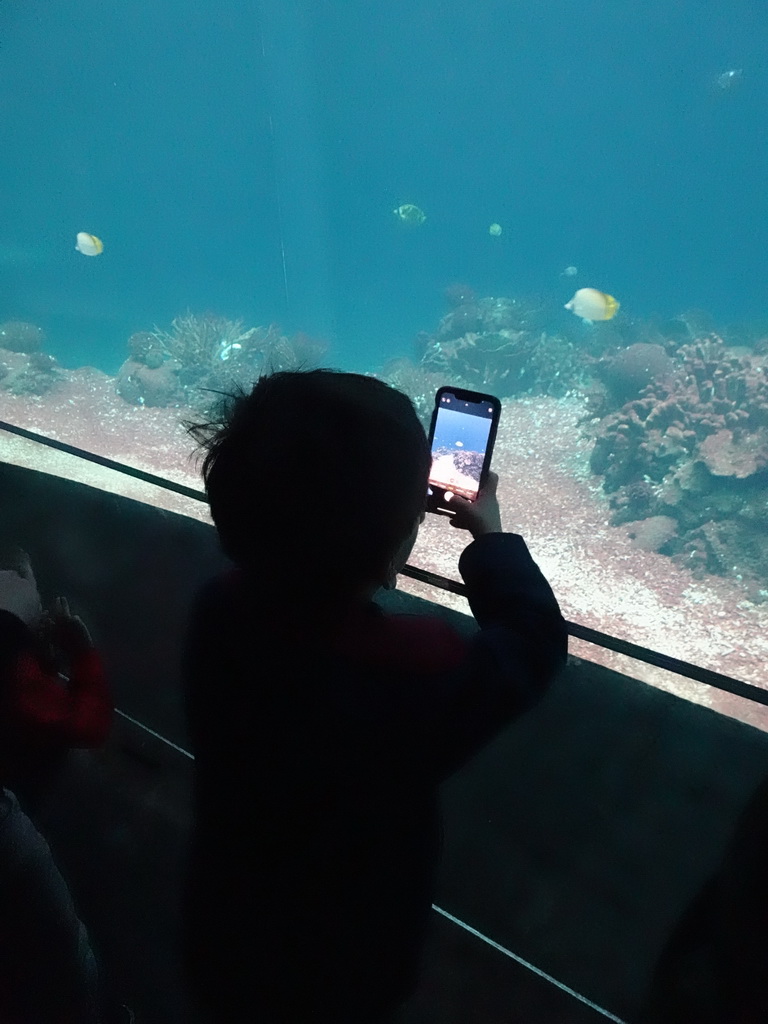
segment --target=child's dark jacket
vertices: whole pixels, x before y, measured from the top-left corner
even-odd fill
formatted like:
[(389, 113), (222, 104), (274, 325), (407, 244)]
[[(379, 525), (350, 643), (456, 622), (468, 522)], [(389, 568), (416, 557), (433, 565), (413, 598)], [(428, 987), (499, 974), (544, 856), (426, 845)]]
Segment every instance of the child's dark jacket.
[(301, 620), (279, 628), (269, 620), (269, 598), (237, 570), (216, 578), (202, 591), (188, 629), (184, 665), (188, 718), (195, 759), (195, 829), (186, 902), (186, 951), (199, 991), (247, 997), (285, 1007), (301, 990), (303, 1000), (329, 1005), (344, 992), (348, 1002), (386, 1007), (403, 1001), (415, 987), (440, 851), (439, 786), (507, 725), (539, 699), (566, 659), (567, 635), (557, 601), (519, 535), (494, 533), (470, 543), (458, 563), (480, 631), (467, 641), (440, 618), (385, 614), (374, 602), (362, 607), (323, 640), (304, 638)]

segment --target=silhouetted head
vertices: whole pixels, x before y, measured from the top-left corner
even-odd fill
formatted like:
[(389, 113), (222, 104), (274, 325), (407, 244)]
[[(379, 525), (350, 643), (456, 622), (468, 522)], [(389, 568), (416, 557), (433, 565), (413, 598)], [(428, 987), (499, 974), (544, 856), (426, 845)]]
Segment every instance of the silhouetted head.
[(391, 580), (408, 555), (424, 512), (431, 459), (427, 437), (408, 396), (373, 377), (325, 369), (279, 372), (261, 377), (250, 392), (233, 394), (216, 421), (188, 428), (204, 450), (203, 476), (212, 514), (224, 553), (278, 600), (351, 602)]

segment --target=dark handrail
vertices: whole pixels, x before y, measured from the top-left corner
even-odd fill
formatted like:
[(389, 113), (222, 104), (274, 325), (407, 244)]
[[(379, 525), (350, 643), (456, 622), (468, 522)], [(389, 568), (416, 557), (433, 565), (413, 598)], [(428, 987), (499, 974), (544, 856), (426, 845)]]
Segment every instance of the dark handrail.
[[(725, 675), (606, 634), (578, 623), (566, 621), (569, 635), (686, 677), (746, 699), (768, 706), (768, 691)], [(406, 566), (401, 573), (412, 578), (466, 597), (466, 588), (464, 584), (418, 568)]]

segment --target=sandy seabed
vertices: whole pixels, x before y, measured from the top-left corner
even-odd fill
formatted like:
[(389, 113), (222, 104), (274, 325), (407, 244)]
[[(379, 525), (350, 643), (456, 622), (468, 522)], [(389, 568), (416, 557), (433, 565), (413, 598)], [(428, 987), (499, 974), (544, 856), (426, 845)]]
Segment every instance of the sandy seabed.
[[(768, 604), (751, 604), (739, 582), (716, 577), (699, 580), (664, 556), (639, 549), (630, 538), (628, 527), (610, 527), (608, 499), (588, 467), (591, 444), (579, 423), (586, 410), (581, 398), (528, 397), (504, 402), (492, 467), (499, 475), (499, 497), (504, 528), (521, 534), (556, 592), (566, 619), (768, 689)], [(0, 419), (200, 490), (201, 486), (192, 444), (180, 422), (186, 410), (133, 407), (116, 396), (113, 378), (91, 367), (73, 371), (45, 397), (14, 396), (2, 391)], [(0, 458), (6, 461), (77, 480), (169, 510), (208, 521), (206, 505), (5, 433)], [(573, 638), (570, 652), (768, 730), (768, 708)], [(410, 560), (413, 565), (458, 580), (457, 559), (468, 540), (466, 533), (453, 529), (445, 517), (428, 516)], [(464, 612), (469, 610), (464, 599), (401, 576), (399, 588)]]

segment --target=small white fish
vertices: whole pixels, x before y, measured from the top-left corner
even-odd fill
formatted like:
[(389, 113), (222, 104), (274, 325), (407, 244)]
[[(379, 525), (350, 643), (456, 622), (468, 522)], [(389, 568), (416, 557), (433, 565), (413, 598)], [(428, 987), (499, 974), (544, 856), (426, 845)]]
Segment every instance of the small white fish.
[(568, 266), (562, 271), (560, 276), (572, 277), (578, 275), (578, 267), (570, 265), (572, 266)]
[(590, 322), (597, 321), (603, 321), (611, 319), (619, 309), (620, 303), (612, 296), (593, 288), (583, 288), (576, 291), (573, 297), (564, 307), (583, 319)]
[(406, 203), (394, 208), (393, 212), (398, 219), (403, 223), (412, 226), (417, 226), (423, 223), (426, 219), (425, 213), (416, 204)]
[(233, 352), (236, 352), (242, 349), (242, 344), (235, 342), (234, 343), (224, 344), (220, 347), (219, 356), (220, 360), (225, 361), (229, 359)]
[(103, 243), (98, 237), (92, 234), (84, 232), (78, 232), (76, 240), (76, 249), (85, 256), (95, 256), (101, 254), (104, 248)]
[(459, 441), (456, 441), (455, 444), (458, 447), (463, 447), (463, 442)]
[(719, 75), (715, 80), (718, 87), (723, 90), (730, 90), (739, 84), (743, 77), (743, 69), (737, 69), (733, 68), (726, 71)]
[(496, 223), (492, 223), (489, 228), (489, 234), (492, 236), (497, 237), (502, 234), (502, 228), (500, 224)]

